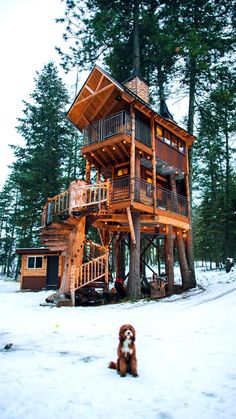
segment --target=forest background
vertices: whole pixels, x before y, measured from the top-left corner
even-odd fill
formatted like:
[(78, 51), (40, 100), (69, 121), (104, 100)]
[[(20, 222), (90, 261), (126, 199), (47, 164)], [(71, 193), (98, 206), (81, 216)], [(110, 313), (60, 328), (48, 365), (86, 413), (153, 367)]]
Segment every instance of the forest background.
[[(139, 60), (142, 75), (150, 85), (152, 106), (158, 110), (160, 101), (171, 96), (177, 100), (186, 95), (188, 102), (188, 112), (182, 126), (198, 137), (189, 156), (191, 171), (191, 186), (193, 198), (192, 218), (193, 222), (195, 260), (207, 261), (218, 266), (225, 262), (226, 257), (236, 257), (236, 192), (235, 147), (236, 143), (235, 128), (236, 123), (235, 50), (236, 7), (230, 0), (95, 0), (85, 1), (63, 0), (64, 14), (58, 21), (62, 31), (62, 45), (57, 50), (61, 60), (61, 65), (65, 72), (90, 70), (97, 61), (118, 81), (123, 82), (131, 73), (133, 66), (133, 57)], [(17, 129), (24, 141), (23, 145), (12, 146), (15, 157), (10, 173), (0, 193), (0, 265), (4, 275), (16, 277), (19, 269), (15, 252), (16, 247), (27, 247), (40, 245), (39, 236), (42, 208), (48, 197), (56, 195), (66, 188), (73, 179), (84, 177), (84, 163), (80, 151), (82, 136), (66, 121), (65, 114), (79, 86), (75, 83), (73, 94), (69, 93), (53, 62), (49, 62), (36, 74), (35, 85), (29, 101), (23, 101), (23, 116), (18, 119)], [(139, 40), (133, 36), (135, 24), (139, 31)], [(149, 258), (151, 263), (155, 255), (150, 251)]]

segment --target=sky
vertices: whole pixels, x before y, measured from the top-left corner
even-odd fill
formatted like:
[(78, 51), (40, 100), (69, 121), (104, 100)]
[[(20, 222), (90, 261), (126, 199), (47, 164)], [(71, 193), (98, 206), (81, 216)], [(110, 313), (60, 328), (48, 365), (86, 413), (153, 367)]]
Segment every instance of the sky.
[[(158, 301), (142, 301), (105, 305), (94, 307), (58, 307), (45, 306), (45, 298), (53, 291), (29, 292), (19, 292), (19, 282), (0, 280), (0, 319), (4, 319), (0, 327), (0, 419), (183, 419), (235, 419), (236, 381), (236, 275), (236, 271), (227, 272), (218, 270), (210, 271), (197, 267), (196, 273), (199, 286), (183, 295), (174, 295)], [(136, 330), (136, 350), (139, 376), (135, 378), (129, 375), (122, 378), (113, 370), (107, 368), (110, 361), (116, 361), (119, 329), (122, 324), (132, 324)], [(3, 348), (10, 343), (14, 345), (8, 350)], [(179, 279), (175, 271), (175, 280)]]
[(0, 186), (1, 188), (10, 170), (6, 167), (12, 162), (13, 154), (8, 144), (21, 144), (22, 140), (15, 128), (17, 124), (17, 118), (21, 116), (23, 105), (22, 100), (29, 101), (29, 95), (34, 89), (34, 79), (36, 75), (36, 71), (41, 71), (42, 67), (51, 60), (59, 64), (59, 58), (54, 46), (63, 45), (62, 36), (63, 26), (54, 20), (58, 17), (63, 17), (64, 11), (64, 4), (59, 0), (0, 0), (0, 30), (1, 48), (0, 85), (1, 98), (0, 105), (1, 122), (0, 159)]

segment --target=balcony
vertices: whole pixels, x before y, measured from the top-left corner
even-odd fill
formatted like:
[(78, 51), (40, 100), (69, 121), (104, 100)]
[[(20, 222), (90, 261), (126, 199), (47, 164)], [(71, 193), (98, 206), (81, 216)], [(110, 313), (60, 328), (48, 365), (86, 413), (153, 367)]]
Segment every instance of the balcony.
[[(124, 111), (123, 111), (116, 114), (94, 123), (85, 128), (83, 132), (83, 145), (84, 147), (95, 143), (103, 141), (106, 139), (122, 133), (131, 136), (131, 115)], [(151, 133), (150, 128), (140, 121), (135, 119), (135, 138), (146, 145), (151, 147)]]
[[(188, 217), (188, 203), (186, 197), (175, 193), (164, 188), (156, 187), (156, 207), (165, 210), (179, 214)], [(141, 203), (146, 205), (153, 206), (154, 204), (154, 189), (153, 185), (141, 179), (135, 178), (134, 200)], [(112, 202), (118, 202), (130, 199), (130, 186), (131, 182), (130, 176), (126, 176), (114, 180), (112, 186)]]

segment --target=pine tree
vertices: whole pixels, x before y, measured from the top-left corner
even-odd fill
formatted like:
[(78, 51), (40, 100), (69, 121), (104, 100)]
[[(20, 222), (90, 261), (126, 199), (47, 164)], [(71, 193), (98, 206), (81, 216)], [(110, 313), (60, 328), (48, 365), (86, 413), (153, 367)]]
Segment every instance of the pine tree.
[[(195, 146), (195, 157), (194, 162), (195, 182), (200, 195), (201, 203), (196, 210), (195, 234), (196, 250), (199, 257), (199, 249), (201, 252), (201, 257), (205, 256), (209, 260), (213, 260), (217, 264), (224, 261), (226, 257), (232, 257), (235, 253), (236, 249), (235, 244), (236, 227), (235, 210), (235, 190), (236, 186), (235, 175), (235, 149), (233, 143), (236, 128), (235, 121), (236, 90), (233, 82), (234, 74), (229, 69), (221, 66), (217, 71), (218, 75), (216, 84), (214, 89), (200, 107), (200, 122), (199, 139)], [(206, 227), (208, 233), (206, 236)]]
[(65, 173), (68, 162), (69, 148), (71, 144), (71, 136), (72, 128), (66, 120), (64, 112), (68, 101), (67, 91), (58, 75), (58, 72), (54, 64), (50, 62), (43, 68), (41, 73), (37, 73), (37, 77), (35, 80), (35, 88), (31, 96), (31, 102), (24, 102), (23, 117), (18, 119), (17, 131), (21, 134), (25, 141), (25, 145), (14, 147), (16, 161), (13, 165), (12, 177), (19, 192), (17, 224), (20, 229), (20, 235), (19, 246), (26, 246), (38, 243), (38, 229), (40, 223), (42, 208), (48, 197), (53, 196), (60, 192), (67, 182), (68, 173)]

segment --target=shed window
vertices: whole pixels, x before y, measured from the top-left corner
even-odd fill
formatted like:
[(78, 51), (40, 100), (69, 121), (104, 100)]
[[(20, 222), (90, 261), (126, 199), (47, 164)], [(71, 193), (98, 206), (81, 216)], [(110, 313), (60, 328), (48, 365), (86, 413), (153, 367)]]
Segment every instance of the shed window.
[(43, 258), (40, 256), (31, 256), (29, 257), (28, 258), (28, 268), (31, 269), (38, 269), (42, 268), (43, 262)]

